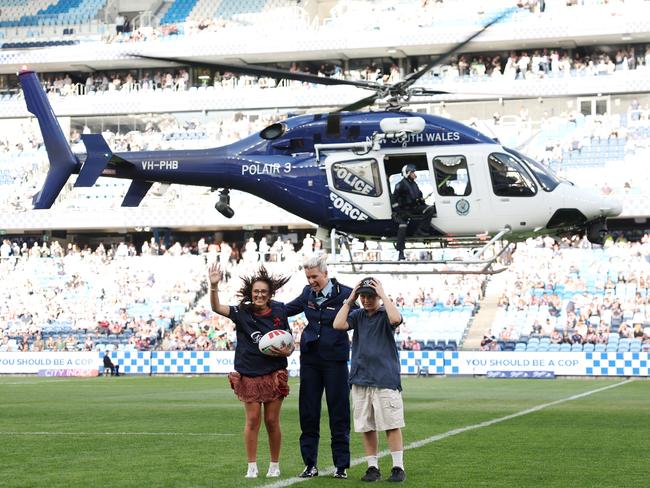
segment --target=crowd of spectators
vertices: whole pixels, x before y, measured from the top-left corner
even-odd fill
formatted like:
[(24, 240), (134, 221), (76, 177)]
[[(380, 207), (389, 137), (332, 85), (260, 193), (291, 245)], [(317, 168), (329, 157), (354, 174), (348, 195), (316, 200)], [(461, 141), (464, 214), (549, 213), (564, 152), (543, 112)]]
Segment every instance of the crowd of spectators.
[(57, 241), (28, 244), (4, 239), (0, 249), (0, 268), (4, 278), (0, 287), (0, 327), (6, 344), (12, 339), (15, 348), (35, 350), (57, 348), (64, 344), (66, 350), (93, 349), (99, 341), (125, 344), (134, 349), (148, 349), (158, 342), (162, 332), (174, 324), (195, 302), (201, 289), (201, 276), (204, 262), (175, 245), (165, 252), (156, 245), (155, 250), (160, 256), (151, 256), (152, 252), (138, 256), (134, 246), (121, 243), (105, 247), (100, 243), (93, 251), (88, 245), (81, 248), (72, 243), (62, 246)]
[(440, 74), (444, 77), (503, 78), (508, 80), (537, 79), (562, 76), (599, 76), (639, 69), (646, 69), (650, 64), (650, 46), (639, 45), (637, 46), (615, 46), (604, 51), (600, 48), (569, 50), (552, 48), (512, 51), (506, 57), (499, 54), (463, 54), (454, 59), (451, 63), (440, 67)]
[[(237, 303), (238, 277), (263, 264), (275, 273), (293, 276), (277, 297), (282, 302), (296, 297), (305, 282), (300, 266), (305, 255), (321, 251), (320, 241), (307, 234), (301, 242), (278, 238), (269, 246), (265, 237), (239, 243), (211, 242), (203, 237), (195, 242), (166, 246), (155, 238), (136, 246), (124, 243), (81, 247), (72, 243), (62, 246), (56, 241), (27, 243), (4, 239), (0, 247), (0, 270), (7, 278), (0, 289), (2, 300), (0, 308), (0, 351), (26, 351), (99, 350), (107, 347), (131, 350), (232, 350), (237, 337), (232, 322), (211, 312), (206, 297), (205, 271), (207, 263), (218, 259), (227, 272), (222, 291), (225, 303)], [(502, 311), (480, 345), (483, 350), (498, 350), (506, 343), (546, 337), (550, 343), (607, 343), (612, 333), (650, 345), (650, 236), (646, 235), (639, 243), (609, 240), (602, 249), (593, 249), (585, 239), (555, 241), (543, 237), (519, 246), (497, 302)], [(422, 350), (427, 342), (417, 335), (424, 329), (433, 331), (442, 324), (422, 324), (434, 310), (479, 310), (488, 281), (485, 276), (432, 275), (416, 280), (397, 275), (385, 278), (385, 288), (406, 319), (396, 338), (404, 350)], [(300, 316), (290, 322), (297, 343), (305, 323)]]
[[(420, 79), (419, 84), (426, 85), (437, 80), (480, 79), (529, 80), (568, 76), (603, 76), (647, 69), (650, 64), (650, 44), (630, 45), (573, 49), (549, 48), (512, 51), (508, 53), (464, 53), (453, 57), (449, 63), (438, 66)], [(304, 81), (279, 82), (274, 79), (212, 70), (208, 68), (195, 71), (188, 68), (180, 68), (172, 70), (168, 69), (103, 71), (86, 74), (78, 73), (49, 73), (42, 82), (48, 92), (64, 96), (85, 95), (100, 92), (186, 91), (193, 87), (207, 87), (240, 89), (249, 87), (264, 88), (307, 86), (315, 86)], [(383, 84), (393, 84), (403, 79), (406, 73), (393, 61), (359, 60), (349, 60), (347, 70), (343, 65), (333, 62), (294, 62), (287, 66), (278, 66), (292, 72), (302, 72), (324, 77), (358, 81), (365, 80)], [(416, 72), (421, 66), (414, 63), (410, 72)]]
[(558, 243), (548, 238), (540, 238), (519, 249), (511, 269), (511, 279), (505, 280), (498, 301), (501, 312), (497, 316), (492, 328), (484, 337), (482, 347), (485, 351), (499, 349), (506, 343), (546, 337), (552, 344), (606, 344), (611, 338), (612, 333), (626, 339), (639, 339), (645, 347), (650, 347), (650, 235), (645, 234), (638, 242), (608, 239), (602, 249), (593, 249), (586, 239), (563, 240)]
[[(0, 333), (3, 337), (0, 351), (52, 351), (103, 350), (108, 347), (132, 350), (231, 350), (237, 338), (232, 322), (211, 312), (206, 293), (205, 271), (207, 262), (218, 260), (226, 271), (221, 294), (228, 303), (237, 303), (236, 292), (240, 285), (238, 277), (263, 264), (274, 273), (293, 276), (277, 297), (285, 302), (296, 297), (305, 284), (301, 264), (305, 256), (322, 251), (321, 242), (307, 233), (301, 241), (278, 237), (270, 245), (266, 237), (238, 242), (211, 242), (205, 238), (186, 244), (177, 242), (169, 246), (154, 238), (137, 246), (121, 242), (105, 246), (100, 244), (93, 248), (72, 243), (63, 246), (58, 242), (21, 242), (4, 239), (0, 247), (0, 270), (7, 278), (0, 289)], [(417, 329), (417, 311), (431, 311), (436, 307), (448, 309), (466, 307), (476, 308), (484, 293), (485, 277), (436, 276), (421, 282), (397, 276), (385, 280), (385, 287), (407, 319), (398, 332), (398, 342)], [(299, 316), (290, 320), (297, 343), (305, 325), (304, 318)]]

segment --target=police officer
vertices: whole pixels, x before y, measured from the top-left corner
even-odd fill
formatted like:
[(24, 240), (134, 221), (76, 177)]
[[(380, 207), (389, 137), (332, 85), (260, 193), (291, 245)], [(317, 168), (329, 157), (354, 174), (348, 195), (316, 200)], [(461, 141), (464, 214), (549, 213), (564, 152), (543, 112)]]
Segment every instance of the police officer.
[(396, 246), (398, 251), (398, 260), (405, 260), (404, 252), (407, 229), (410, 219), (414, 217), (421, 218), (420, 233), (424, 235), (429, 235), (430, 225), (431, 219), (436, 216), (436, 212), (435, 205), (429, 206), (424, 202), (423, 194), (416, 182), (417, 175), (415, 165), (411, 164), (407, 164), (402, 167), (402, 174), (403, 178), (397, 184), (394, 191), (393, 216), (398, 224), (397, 242)]
[(347, 469), (350, 465), (350, 450), (349, 446), (350, 418), (348, 372), (349, 342), (347, 332), (333, 329), (333, 320), (352, 290), (327, 276), (326, 255), (319, 255), (308, 258), (303, 265), (309, 283), (298, 297), (286, 305), (289, 317), (304, 312), (308, 322), (301, 336), (299, 411), (301, 431), (300, 448), (305, 468), (299, 476), (305, 478), (318, 477), (318, 450), (320, 435), (320, 419), (322, 395), (325, 390), (331, 436), (331, 446), (336, 478), (347, 478)]

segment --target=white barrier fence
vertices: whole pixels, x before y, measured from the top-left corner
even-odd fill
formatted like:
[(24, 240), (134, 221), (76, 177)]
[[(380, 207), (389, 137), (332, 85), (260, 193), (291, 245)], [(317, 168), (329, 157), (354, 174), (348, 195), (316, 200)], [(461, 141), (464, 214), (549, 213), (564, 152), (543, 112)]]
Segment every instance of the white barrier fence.
[[(479, 375), (511, 377), (596, 376), (631, 376), (650, 377), (650, 352), (631, 353), (595, 352), (564, 352), (550, 353), (438, 351), (400, 351), (401, 374), (464, 375)], [(111, 357), (113, 362), (120, 365), (120, 372), (127, 374), (151, 375), (164, 374), (225, 374), (234, 370), (234, 351), (113, 351)], [(0, 353), (0, 374), (36, 374), (48, 376), (89, 376), (98, 374), (103, 371), (102, 352), (54, 352), (26, 353), (16, 352), (12, 353)], [(289, 371), (292, 376), (298, 375), (300, 366), (299, 353), (295, 352), (289, 359)]]
[(98, 370), (102, 363), (96, 352), (89, 352), (20, 352), (5, 352), (0, 354), (0, 374), (36, 374), (48, 376), (92, 376), (98, 374)]

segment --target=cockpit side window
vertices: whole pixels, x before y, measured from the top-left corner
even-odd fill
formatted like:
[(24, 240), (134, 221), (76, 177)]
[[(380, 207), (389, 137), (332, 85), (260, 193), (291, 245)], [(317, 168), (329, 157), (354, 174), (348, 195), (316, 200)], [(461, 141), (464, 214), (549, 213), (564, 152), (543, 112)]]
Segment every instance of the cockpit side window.
[(533, 180), (523, 167), (520, 162), (510, 155), (501, 153), (492, 153), (488, 158), (488, 164), (494, 193), (498, 196), (509, 197), (521, 197), (534, 196), (537, 192), (537, 186)]
[(382, 194), (382, 189), (379, 168), (377, 160), (373, 159), (362, 159), (357, 160), (337, 162), (332, 165), (332, 179), (334, 188), (345, 192), (369, 196), (378, 196)]
[(509, 152), (523, 161), (538, 180), (543, 190), (549, 192), (553, 191), (559, 184), (561, 180), (549, 168), (527, 156), (519, 152), (509, 148), (504, 148)]
[(469, 175), (467, 161), (464, 156), (438, 156), (433, 158), (433, 166), (438, 194), (442, 196), (465, 196), (470, 195), (472, 190)]

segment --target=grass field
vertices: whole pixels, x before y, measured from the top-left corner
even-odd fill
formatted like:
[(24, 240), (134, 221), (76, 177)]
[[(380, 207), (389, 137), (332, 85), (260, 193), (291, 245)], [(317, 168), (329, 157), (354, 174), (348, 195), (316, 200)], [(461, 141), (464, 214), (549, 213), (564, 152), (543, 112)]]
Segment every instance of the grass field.
[[(310, 486), (368, 486), (359, 480), (366, 468), (359, 434), (351, 433), (353, 465), (349, 480), (334, 480), (330, 475), (329, 430), (324, 416), (320, 460), (321, 477), (305, 481), (294, 477), (303, 469), (298, 447), (297, 381), (291, 381), (292, 393), (283, 406), (283, 450), (281, 460), (282, 477), (278, 480), (264, 479), (269, 456), (265, 432), (261, 430), (258, 462), (262, 477), (255, 480), (244, 480), (245, 457), (242, 439), (243, 410), (223, 377), (139, 377), (72, 379), (0, 376), (0, 487), (179, 487)], [(647, 460), (650, 426), (650, 382), (646, 380), (602, 379), (509, 380), (476, 378), (405, 378), (404, 395), (407, 426), (404, 430), (407, 487), (639, 487), (648, 485)], [(390, 456), (379, 459), (383, 475), (390, 473)], [(383, 450), (386, 438), (380, 437)]]

